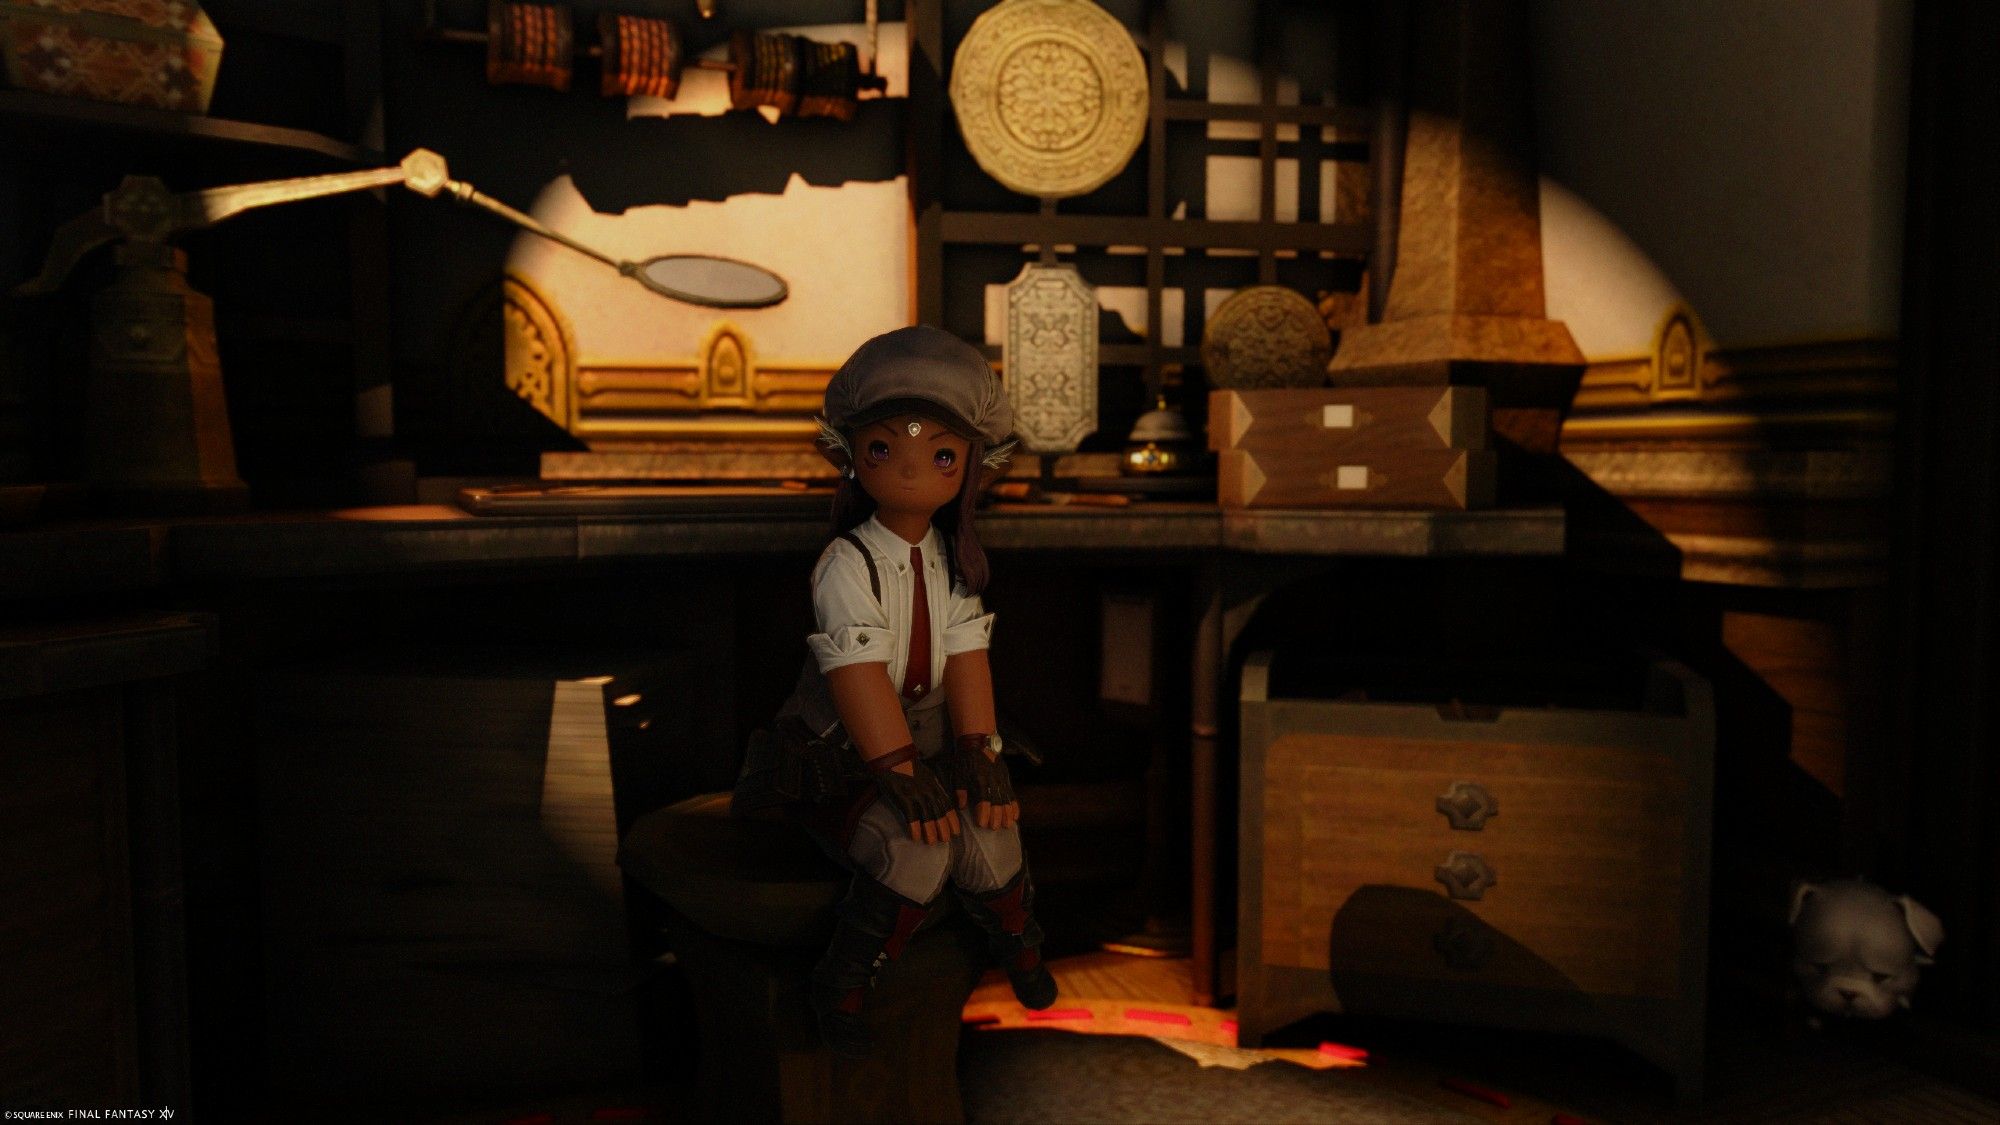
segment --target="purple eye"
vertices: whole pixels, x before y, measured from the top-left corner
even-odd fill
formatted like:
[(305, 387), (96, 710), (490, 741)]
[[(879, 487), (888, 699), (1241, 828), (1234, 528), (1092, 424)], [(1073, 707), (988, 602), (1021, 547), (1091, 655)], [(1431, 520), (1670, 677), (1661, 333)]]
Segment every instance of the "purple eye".
[(940, 470), (948, 470), (956, 463), (956, 452), (948, 448), (941, 448), (933, 455), (934, 466)]
[(889, 456), (889, 448), (886, 442), (880, 440), (870, 441), (867, 450), (867, 455), (871, 461), (878, 463), (885, 462)]

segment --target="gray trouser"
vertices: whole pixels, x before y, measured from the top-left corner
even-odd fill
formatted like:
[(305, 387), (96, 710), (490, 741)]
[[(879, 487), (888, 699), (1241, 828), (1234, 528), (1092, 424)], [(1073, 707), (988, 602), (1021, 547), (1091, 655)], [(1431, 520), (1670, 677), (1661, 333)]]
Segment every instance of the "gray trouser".
[[(878, 798), (861, 813), (848, 847), (848, 857), (864, 873), (911, 901), (928, 904), (942, 892), (947, 879), (961, 890), (981, 895), (1000, 890), (1018, 873), (1023, 863), (1018, 828), (988, 829), (975, 824), (968, 809), (959, 816), (961, 832), (942, 845), (913, 841), (902, 818), (890, 804)], [(936, 772), (949, 793), (956, 780), (941, 755), (952, 743), (946, 707), (928, 702), (922, 707), (905, 709), (914, 745)]]

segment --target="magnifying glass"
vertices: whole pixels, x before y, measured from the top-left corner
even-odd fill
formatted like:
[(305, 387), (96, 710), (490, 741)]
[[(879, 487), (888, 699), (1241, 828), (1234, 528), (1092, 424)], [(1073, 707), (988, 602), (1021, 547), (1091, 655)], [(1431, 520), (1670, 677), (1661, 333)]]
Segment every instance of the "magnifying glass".
[(773, 272), (750, 263), (712, 255), (690, 254), (661, 255), (638, 263), (617, 259), (553, 230), (531, 216), (479, 192), (469, 184), (449, 178), (443, 157), (421, 148), (408, 155), (400, 164), (403, 185), (430, 198), (442, 194), (460, 202), (486, 210), (541, 236), (609, 265), (659, 295), (692, 304), (717, 308), (761, 308), (776, 305), (789, 297), (788, 283)]

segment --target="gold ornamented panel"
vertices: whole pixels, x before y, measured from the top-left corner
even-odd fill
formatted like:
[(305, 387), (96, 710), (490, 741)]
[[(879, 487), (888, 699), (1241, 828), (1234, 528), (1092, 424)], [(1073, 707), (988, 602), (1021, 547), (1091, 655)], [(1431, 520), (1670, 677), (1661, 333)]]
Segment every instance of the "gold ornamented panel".
[(502, 314), (505, 331), (505, 375), (507, 387), (570, 433), (594, 445), (668, 441), (809, 442), (815, 431), (811, 418), (822, 408), (825, 387), (838, 364), (830, 362), (764, 362), (747, 332), (727, 320), (713, 323), (693, 358), (645, 363), (579, 364), (572, 332), (556, 305), (524, 278), (510, 274), (503, 283)]
[(555, 306), (526, 280), (510, 273), (502, 281), (501, 310), (504, 345), (504, 374), (506, 387), (566, 430), (573, 427), (571, 382), (573, 377), (575, 351), (572, 330)]

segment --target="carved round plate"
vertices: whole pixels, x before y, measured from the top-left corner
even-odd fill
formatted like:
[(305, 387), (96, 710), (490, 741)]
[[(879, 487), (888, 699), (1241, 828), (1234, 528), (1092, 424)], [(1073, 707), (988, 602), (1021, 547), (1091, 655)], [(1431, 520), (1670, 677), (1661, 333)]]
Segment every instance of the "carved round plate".
[(1212, 386), (1225, 389), (1245, 389), (1318, 386), (1324, 383), (1332, 351), (1330, 332), (1313, 303), (1295, 291), (1277, 286), (1257, 286), (1239, 290), (1224, 301), (1208, 320), (1200, 351)]
[(979, 166), (1007, 188), (1032, 196), (1058, 198), (1088, 193), (1111, 179), (1129, 162), (1146, 131), (1148, 89), (1145, 63), (1130, 33), (1119, 21), (1088, 0), (1008, 0), (978, 17), (953, 59), (950, 95), (962, 135)]

